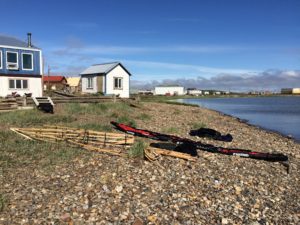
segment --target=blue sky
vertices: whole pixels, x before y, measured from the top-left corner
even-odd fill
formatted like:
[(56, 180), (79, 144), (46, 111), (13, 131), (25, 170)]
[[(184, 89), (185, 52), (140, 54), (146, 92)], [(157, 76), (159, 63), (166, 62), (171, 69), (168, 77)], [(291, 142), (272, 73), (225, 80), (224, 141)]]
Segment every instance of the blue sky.
[(246, 82), (249, 78), (262, 82), (263, 78), (270, 76), (274, 81), (271, 86), (266, 82), (260, 85), (261, 89), (265, 88), (276, 89), (283, 85), (300, 86), (300, 0), (279, 0), (241, 0), (237, 1), (231, 0), (184, 1), (172, 0), (147, 0), (66, 1), (0, 0), (1, 16), (5, 19), (0, 19), (1, 33), (26, 40), (26, 32), (32, 32), (33, 43), (42, 48), (44, 53), (46, 67), (50, 65), (52, 74), (76, 75), (91, 64), (113, 61), (121, 61), (132, 73), (133, 84), (139, 85), (150, 84), (154, 82), (182, 82), (189, 81), (189, 85), (201, 86), (201, 82), (207, 86), (221, 88), (230, 85), (236, 88), (242, 84), (246, 90), (255, 88), (255, 83), (251, 85)]

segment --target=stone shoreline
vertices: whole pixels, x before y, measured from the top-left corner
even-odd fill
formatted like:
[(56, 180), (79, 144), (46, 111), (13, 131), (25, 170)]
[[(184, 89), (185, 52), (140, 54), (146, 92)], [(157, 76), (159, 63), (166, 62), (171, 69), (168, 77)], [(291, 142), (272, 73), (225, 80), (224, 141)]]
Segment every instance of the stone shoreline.
[(216, 154), (200, 151), (196, 163), (167, 157), (162, 157), (154, 163), (138, 159), (130, 159), (111, 156), (97, 153), (93, 153), (87, 158), (77, 158), (70, 162), (57, 166), (51, 172), (38, 169), (33, 165), (25, 171), (21, 168), (4, 173), (2, 189), (9, 197), (9, 204), (0, 214), (0, 224), (69, 224), (71, 220), (75, 224), (227, 224), (300, 224), (300, 197), (299, 193), (300, 181), (299, 144), (292, 140), (275, 133), (241, 122), (236, 118), (208, 109), (197, 107), (156, 103), (144, 103), (142, 108), (137, 108), (135, 113), (148, 113), (150, 120), (137, 120), (138, 127), (156, 131), (192, 138), (188, 135), (189, 130), (200, 125), (218, 130), (223, 134), (230, 133), (234, 137), (233, 142), (227, 143), (199, 138), (193, 139), (220, 146), (248, 149), (265, 152), (280, 152), (286, 154), (290, 157), (291, 171), (288, 175), (283, 164)]

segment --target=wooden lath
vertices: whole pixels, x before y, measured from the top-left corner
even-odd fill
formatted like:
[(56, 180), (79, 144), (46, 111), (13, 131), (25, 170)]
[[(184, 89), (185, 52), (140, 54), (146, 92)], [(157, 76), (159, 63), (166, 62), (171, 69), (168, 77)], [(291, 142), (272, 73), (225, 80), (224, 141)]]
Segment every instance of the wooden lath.
[(134, 142), (134, 137), (126, 134), (111, 133), (80, 129), (75, 128), (52, 126), (46, 126), (48, 127), (36, 128), (11, 128), (11, 130), (15, 132), (28, 139), (35, 140), (50, 142), (65, 142), (73, 146), (81, 147), (87, 150), (101, 152), (105, 153), (109, 153), (113, 155), (125, 155), (124, 149), (125, 150), (131, 147)]

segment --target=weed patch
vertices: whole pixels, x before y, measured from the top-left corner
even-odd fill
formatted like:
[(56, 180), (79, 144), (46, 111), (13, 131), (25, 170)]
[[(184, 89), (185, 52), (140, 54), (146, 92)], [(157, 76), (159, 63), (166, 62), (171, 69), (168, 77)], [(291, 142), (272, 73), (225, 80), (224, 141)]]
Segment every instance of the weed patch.
[(194, 123), (189, 123), (189, 125), (190, 125), (192, 129), (196, 129), (205, 128), (206, 126), (206, 124), (205, 123), (197, 122), (192, 122)]
[(128, 156), (133, 158), (135, 157), (139, 157), (143, 158), (144, 156), (144, 150), (147, 146), (143, 141), (139, 140), (137, 141), (136, 141), (132, 147), (128, 150)]
[(143, 113), (139, 115), (138, 114), (137, 119), (139, 119), (143, 121), (152, 119), (151, 118), (151, 116), (145, 113)]
[(7, 202), (7, 201), (6, 197), (2, 194), (0, 192), (0, 211), (1, 213), (4, 209)]
[(118, 123), (122, 123), (130, 126), (136, 127), (136, 123), (135, 120), (134, 120), (131, 118), (127, 116), (122, 116), (118, 118), (117, 121)]
[(93, 130), (98, 131), (102, 131), (111, 132), (112, 130), (112, 129), (111, 125), (107, 124), (103, 124), (91, 123), (87, 123), (89, 124), (85, 124), (77, 127), (79, 128)]
[(175, 134), (179, 133), (179, 129), (174, 127), (166, 127), (168, 128), (164, 128), (163, 131), (165, 133), (174, 134), (177, 133)]

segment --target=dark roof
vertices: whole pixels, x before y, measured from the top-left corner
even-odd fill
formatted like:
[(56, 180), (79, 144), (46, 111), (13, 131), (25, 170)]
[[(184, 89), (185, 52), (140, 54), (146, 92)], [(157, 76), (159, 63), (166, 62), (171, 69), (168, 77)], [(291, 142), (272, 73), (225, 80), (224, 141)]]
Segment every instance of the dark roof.
[(49, 82), (47, 81), (52, 82), (62, 82), (62, 81), (67, 79), (63, 76), (44, 76), (43, 79), (44, 82)]
[(95, 64), (89, 67), (83, 71), (80, 75), (97, 74), (106, 74), (110, 72), (112, 70), (119, 65), (130, 75), (132, 74), (119, 62), (108, 62), (110, 63)]
[[(29, 48), (28, 45), (29, 44), (25, 41), (20, 40), (14, 37), (7, 36), (3, 35), (0, 35), (0, 45), (4, 45), (9, 46), (16, 47)], [(39, 49), (38, 47), (34, 46), (30, 47), (30, 48), (35, 49)]]

